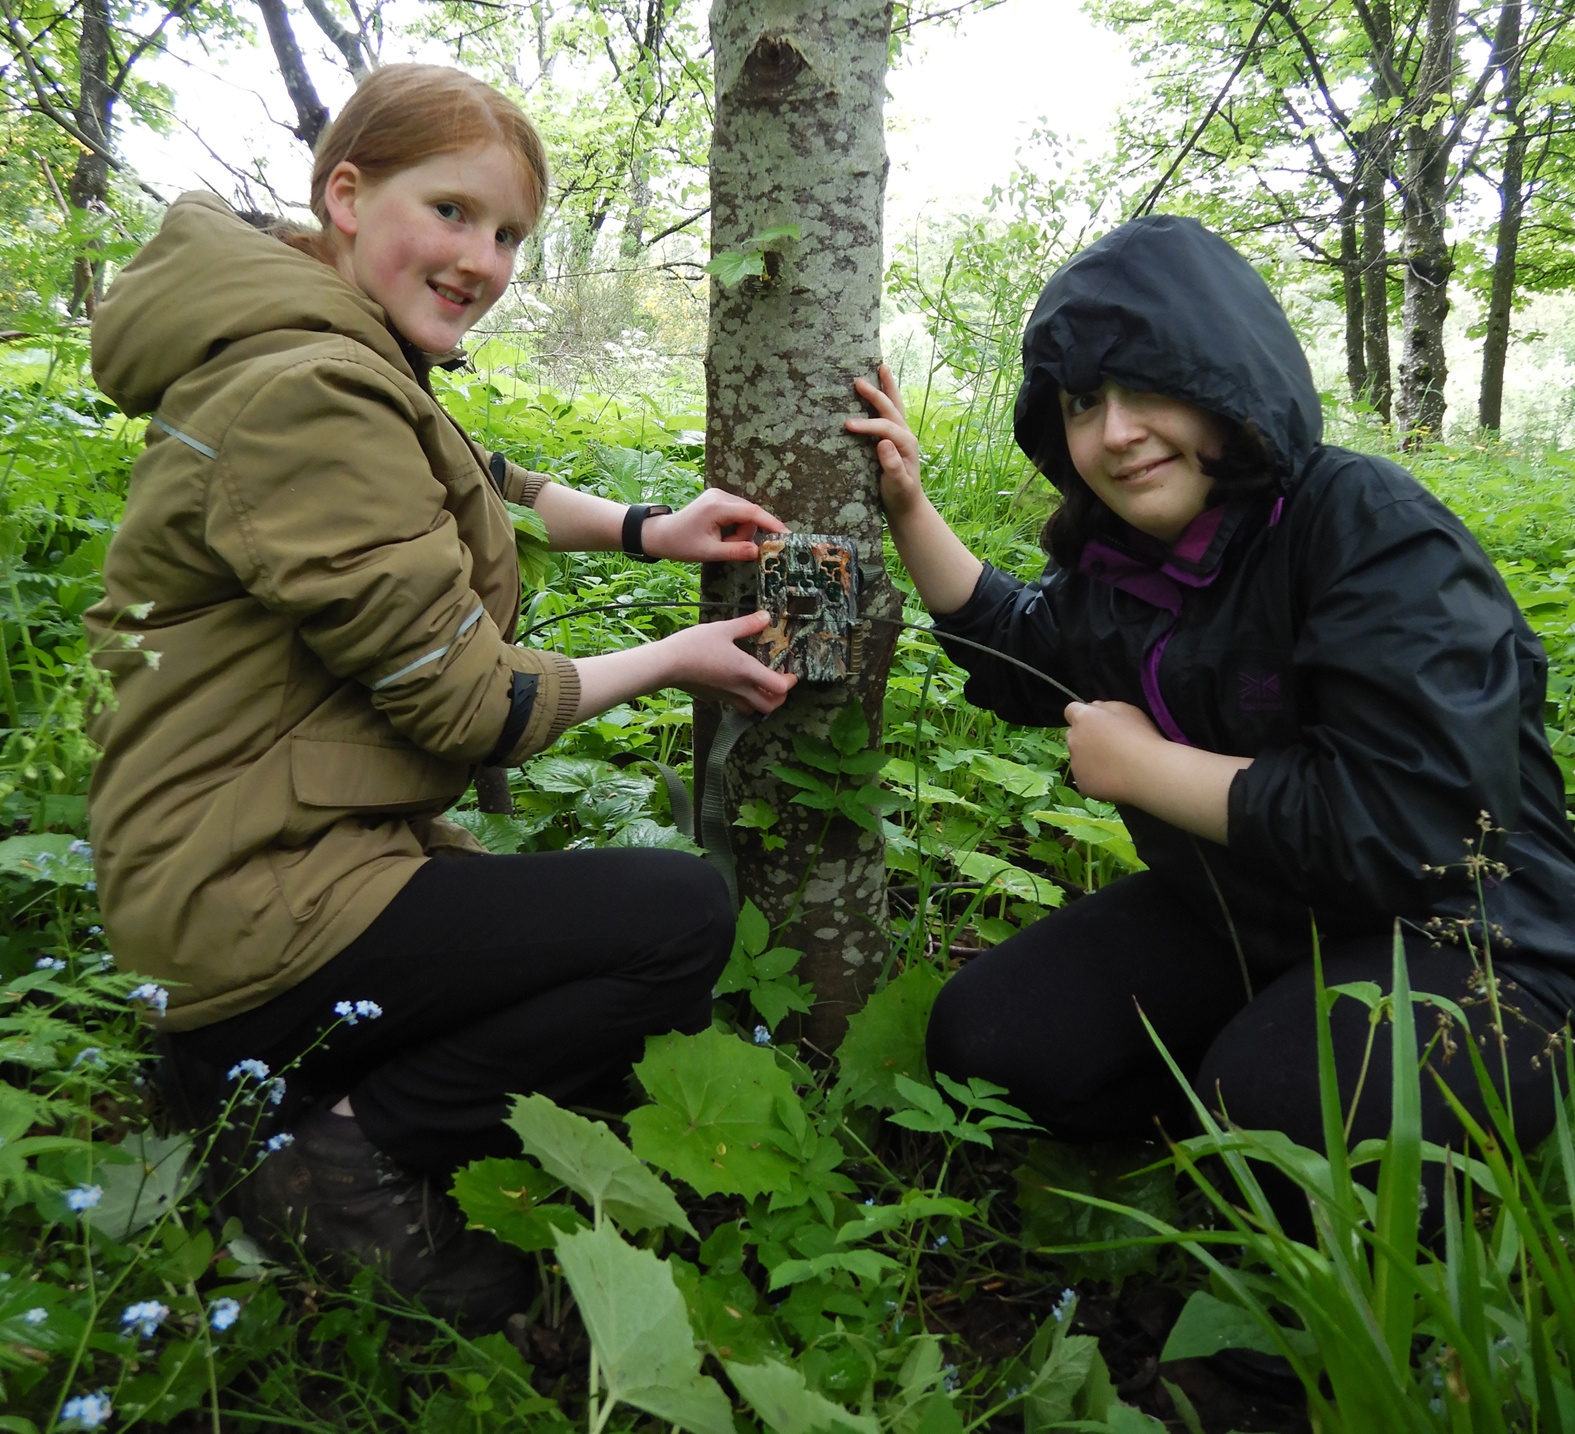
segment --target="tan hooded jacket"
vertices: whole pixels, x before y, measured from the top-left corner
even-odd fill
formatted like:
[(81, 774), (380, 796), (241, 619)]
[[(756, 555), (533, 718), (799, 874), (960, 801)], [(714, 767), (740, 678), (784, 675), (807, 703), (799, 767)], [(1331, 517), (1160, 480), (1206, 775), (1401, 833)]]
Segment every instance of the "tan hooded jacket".
[(547, 746), (568, 726), (580, 696), (574, 665), (558, 655), (511, 646), (521, 596), (513, 530), (502, 498), (533, 505), (546, 479), (506, 465), (496, 487), (486, 461), (423, 387), (378, 305), (328, 267), (249, 227), (217, 199), (194, 193), (170, 207), (160, 232), (115, 281), (92, 326), (94, 377), (127, 415), (154, 414), (105, 567), (106, 596), (86, 617), (119, 701), (93, 729), (104, 750), (90, 793), (91, 830), (108, 938), (120, 965), (170, 987), (168, 1030), (195, 1028), (257, 1006), (309, 975), (363, 931), (438, 845), (455, 845), (460, 829), (438, 821), (501, 737), (516, 671), (538, 675), (533, 713), (509, 762)]

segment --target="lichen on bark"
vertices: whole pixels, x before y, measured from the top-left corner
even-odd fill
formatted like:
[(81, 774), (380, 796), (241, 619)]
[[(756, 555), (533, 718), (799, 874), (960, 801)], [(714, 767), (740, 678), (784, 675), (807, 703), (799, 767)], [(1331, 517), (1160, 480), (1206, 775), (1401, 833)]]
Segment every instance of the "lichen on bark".
[[(785, 848), (767, 853), (757, 833), (733, 828), (740, 888), (776, 925), (788, 918), (798, 897), (798, 914), (778, 939), (805, 952), (799, 970), (817, 989), (816, 1010), (806, 1023), (807, 1038), (828, 1050), (881, 971), (887, 949), (883, 839), (837, 817), (820, 843), (824, 815), (795, 806), (769, 767), (796, 764), (792, 733), (825, 736), (831, 719), (853, 696), (860, 701), (875, 741), (896, 629), (868, 619), (899, 616), (900, 602), (885, 575), (877, 467), (869, 444), (846, 433), (843, 420), (861, 410), (852, 383), (878, 366), (885, 156), (883, 105), (891, 10), (890, 0), (715, 0), (711, 13), (716, 103), (711, 169), (712, 253), (743, 250), (754, 236), (782, 226), (798, 226), (800, 238), (778, 242), (767, 256), (766, 275), (726, 289), (713, 279), (707, 362), (707, 483), (750, 497), (796, 530), (854, 538), (864, 579), (859, 671), (850, 683), (796, 689), (783, 709), (739, 740), (729, 770), (727, 804), (763, 797), (777, 813)], [(754, 572), (715, 564), (704, 572), (705, 596), (748, 612), (754, 605)], [(696, 703), (697, 786), (719, 713), (710, 704)]]

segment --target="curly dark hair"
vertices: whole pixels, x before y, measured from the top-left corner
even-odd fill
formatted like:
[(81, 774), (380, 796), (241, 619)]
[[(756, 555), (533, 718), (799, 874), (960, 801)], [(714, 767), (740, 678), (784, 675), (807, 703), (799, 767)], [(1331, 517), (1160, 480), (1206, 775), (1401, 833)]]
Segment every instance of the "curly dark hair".
[[(1109, 531), (1119, 520), (1077, 473), (1068, 450), (1063, 422), (1048, 426), (1046, 447), (1036, 464), (1064, 496), (1059, 506), (1052, 512), (1040, 535), (1040, 546), (1062, 570), (1076, 570), (1085, 543), (1102, 530)], [(1213, 480), (1210, 501), (1279, 491), (1276, 466), (1268, 445), (1251, 424), (1240, 424), (1220, 418), (1225, 435), (1219, 457), (1201, 461), (1202, 471)]]

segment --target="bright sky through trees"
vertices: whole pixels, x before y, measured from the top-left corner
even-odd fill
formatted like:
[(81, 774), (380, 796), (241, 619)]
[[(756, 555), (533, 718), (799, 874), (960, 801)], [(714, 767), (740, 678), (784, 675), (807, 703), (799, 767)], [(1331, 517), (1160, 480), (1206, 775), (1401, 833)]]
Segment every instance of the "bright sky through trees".
[[(971, 208), (1010, 173), (1018, 147), (1041, 119), (1059, 134), (1098, 145), (1110, 131), (1116, 108), (1134, 81), (1121, 41), (1089, 23), (1075, 0), (1007, 0), (1006, 4), (964, 20), (959, 26), (932, 25), (922, 28), (889, 78), (888, 145), (893, 167), (888, 188), (888, 233), (905, 230), (921, 215)], [(237, 164), (242, 156), (262, 156), (281, 198), (305, 199), (309, 169), (305, 149), (285, 127), (294, 115), (264, 37), (254, 47), (217, 64), (197, 46), (177, 40), (170, 55), (147, 60), (148, 74), (169, 84), (177, 96), (177, 122), (167, 138), (136, 127), (126, 133), (123, 150), (144, 178), (167, 195), (205, 186), (231, 198), (236, 182), (210, 150)], [(342, 64), (326, 59), (320, 37), (304, 18), (296, 27), (320, 94), (332, 109), (341, 104), (351, 85)], [(400, 40), (391, 35), (383, 59), (447, 59), (436, 46), (417, 55), (395, 51)]]

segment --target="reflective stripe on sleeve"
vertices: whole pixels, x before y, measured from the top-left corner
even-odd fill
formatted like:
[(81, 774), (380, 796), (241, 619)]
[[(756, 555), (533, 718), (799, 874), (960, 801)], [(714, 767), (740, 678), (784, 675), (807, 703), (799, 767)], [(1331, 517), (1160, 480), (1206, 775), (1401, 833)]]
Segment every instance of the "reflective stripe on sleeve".
[[(414, 671), (444, 656), (455, 645), (451, 642), (426, 654), (371, 685), (370, 690), (375, 692), (384, 688)], [(479, 605), (476, 610), (462, 622), (455, 634), (454, 642), (479, 621), (485, 609)]]

